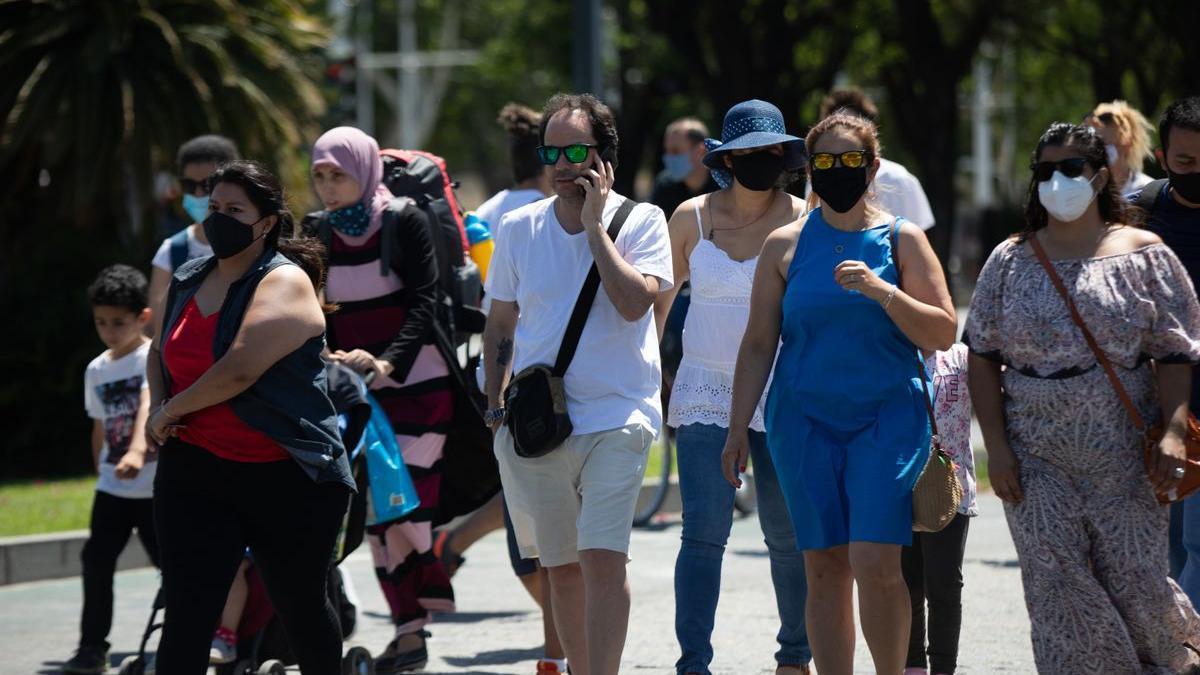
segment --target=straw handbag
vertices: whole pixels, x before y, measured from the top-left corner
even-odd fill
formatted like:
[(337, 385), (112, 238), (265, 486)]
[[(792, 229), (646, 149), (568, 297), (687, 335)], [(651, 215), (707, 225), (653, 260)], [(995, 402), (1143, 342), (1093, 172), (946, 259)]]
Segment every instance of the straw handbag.
[[(932, 435), (930, 452), (926, 464), (913, 489), (912, 502), (913, 532), (936, 532), (942, 530), (954, 519), (961, 502), (963, 491), (958, 478), (954, 462), (941, 445), (932, 401), (929, 394), (924, 363), (919, 351), (915, 354), (919, 379), (921, 383)], [(900, 282), (900, 265), (896, 254), (898, 239), (898, 218), (891, 231), (893, 263), (897, 272), (897, 281)]]

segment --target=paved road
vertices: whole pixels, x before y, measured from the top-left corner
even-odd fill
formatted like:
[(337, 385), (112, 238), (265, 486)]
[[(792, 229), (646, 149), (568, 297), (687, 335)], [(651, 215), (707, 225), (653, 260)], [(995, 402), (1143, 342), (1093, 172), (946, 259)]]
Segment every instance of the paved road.
[[(474, 547), (455, 581), (460, 613), (442, 618), (431, 629), (435, 637), (429, 642), (433, 657), (426, 673), (531, 674), (540, 651), (540, 619), (507, 565), (502, 537), (494, 533)], [(981, 516), (972, 522), (964, 571), (966, 579), (960, 673), (1034, 673), (1028, 629), (1014, 552), (998, 501), (989, 494), (980, 497)], [(725, 563), (723, 592), (714, 637), (716, 656), (712, 671), (722, 674), (773, 673), (772, 657), (777, 620), (767, 562), (755, 518), (736, 521)], [(58, 664), (69, 655), (77, 638), (79, 580), (67, 579), (0, 588), (0, 674), (56, 673)], [(654, 531), (635, 531), (630, 570), (634, 596), (632, 620), (623, 672), (669, 673), (677, 656), (673, 633), (673, 562), (678, 544), (678, 523)], [(117, 604), (113, 635), (113, 664), (135, 649), (157, 584), (153, 571), (120, 572), (116, 582)], [(386, 606), (375, 585), (368, 555), (359, 551), (347, 563), (362, 600), (361, 628), (350, 642), (381, 650), (390, 637)], [(860, 636), (855, 672), (874, 673), (866, 648)]]

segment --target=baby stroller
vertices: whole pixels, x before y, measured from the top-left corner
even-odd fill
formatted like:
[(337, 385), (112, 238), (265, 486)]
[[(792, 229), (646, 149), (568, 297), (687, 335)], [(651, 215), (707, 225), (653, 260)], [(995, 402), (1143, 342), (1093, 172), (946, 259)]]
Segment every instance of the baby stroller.
[[(338, 414), (339, 429), (359, 488), (344, 519), (327, 584), (328, 594), (340, 623), (343, 636), (348, 637), (353, 633), (357, 620), (357, 609), (347, 593), (345, 583), (337, 566), (361, 544), (364, 535), (367, 509), (367, 473), (363, 438), (372, 417), (372, 405), (363, 378), (340, 364), (330, 363), (327, 367), (330, 397)], [(235, 662), (216, 666), (216, 675), (284, 675), (287, 666), (296, 662), (281, 623), (275, 614), (257, 567), (252, 564), (247, 571), (248, 596), (238, 628), (238, 653)], [(156, 618), (164, 606), (160, 587), (137, 654), (126, 658), (120, 666), (119, 675), (146, 675), (154, 672), (154, 665), (146, 656), (146, 646), (152, 634), (163, 626)], [(356, 646), (347, 650), (342, 660), (343, 675), (374, 675), (374, 661), (368, 649)]]

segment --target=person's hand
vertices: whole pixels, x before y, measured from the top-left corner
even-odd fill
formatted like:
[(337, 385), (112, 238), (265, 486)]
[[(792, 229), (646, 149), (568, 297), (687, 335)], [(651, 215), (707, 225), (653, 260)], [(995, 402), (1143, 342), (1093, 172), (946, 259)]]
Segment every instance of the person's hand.
[(144, 465), (146, 452), (145, 448), (137, 449), (132, 445), (123, 455), (113, 471), (116, 478), (124, 480), (134, 479), (138, 476)]
[(863, 261), (847, 260), (837, 265), (834, 269), (835, 282), (839, 284), (845, 290), (857, 291), (874, 300), (881, 301), (887, 296), (891, 289), (891, 285), (881, 279)]
[(180, 420), (166, 412), (166, 402), (152, 410), (146, 425), (146, 437), (148, 446), (159, 448), (170, 438), (178, 435), (179, 430), (184, 426), (179, 424)]
[(1154, 457), (1152, 472), (1150, 478), (1156, 490), (1161, 493), (1168, 493), (1178, 487), (1182, 479), (1182, 474), (1176, 470), (1186, 467), (1186, 446), (1181, 432), (1168, 429), (1158, 444), (1158, 452)]
[(591, 228), (603, 231), (603, 212), (606, 201), (615, 181), (615, 172), (612, 166), (607, 162), (602, 161), (597, 157), (592, 167), (584, 171), (582, 175), (576, 178), (574, 182), (584, 189), (585, 199), (581, 216), (585, 228)]
[(992, 487), (997, 497), (1008, 503), (1016, 504), (1023, 500), (1023, 496), (1019, 476), (1019, 462), (1011, 449), (1006, 446), (987, 449), (988, 459), (987, 466)]
[(349, 352), (338, 350), (330, 354), (330, 358), (341, 363), (354, 371), (364, 375), (373, 371), (377, 377), (390, 375), (394, 371), (394, 367), (390, 362), (376, 358), (366, 350), (356, 349)]
[(748, 434), (745, 429), (737, 430), (731, 428), (728, 432), (726, 442), (721, 457), (722, 472), (727, 481), (736, 489), (740, 489), (742, 485), (741, 474), (745, 472), (750, 451)]

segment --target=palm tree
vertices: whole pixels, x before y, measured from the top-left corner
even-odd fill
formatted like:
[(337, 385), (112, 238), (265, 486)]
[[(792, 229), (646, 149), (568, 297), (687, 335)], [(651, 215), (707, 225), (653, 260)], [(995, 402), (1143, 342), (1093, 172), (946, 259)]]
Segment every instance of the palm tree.
[(326, 31), (309, 9), (317, 0), (0, 0), (0, 314), (11, 328), (5, 338), (23, 347), (0, 353), (0, 369), (11, 375), (0, 383), (0, 419), (14, 420), (0, 446), (0, 465), (12, 468), (12, 475), (44, 475), (85, 471), (90, 463), (78, 449), (90, 423), (75, 413), (83, 367), (98, 348), (83, 290), (100, 267), (119, 261), (147, 268), (157, 228), (139, 226), (149, 211), (155, 169), (171, 169), (178, 144), (194, 135), (217, 132), (234, 138), (246, 155), (263, 160), (286, 175), (300, 168), (299, 149), (314, 137), (323, 102), (317, 83), (322, 75), (320, 48), (326, 43)]
[[(170, 166), (175, 148), (185, 139), (201, 133), (220, 133), (236, 139), (246, 154), (278, 164), (295, 148), (311, 139), (324, 104), (316, 80), (320, 75), (319, 51), (328, 38), (320, 22), (298, 0), (257, 0), (245, 4), (232, 0), (0, 0), (0, 173), (7, 177), (0, 189), (0, 204), (11, 203), (9, 190), (24, 190), (53, 179), (59, 218), (87, 227), (94, 218), (137, 218), (148, 197), (153, 169)], [(110, 207), (97, 212), (99, 202)]]

